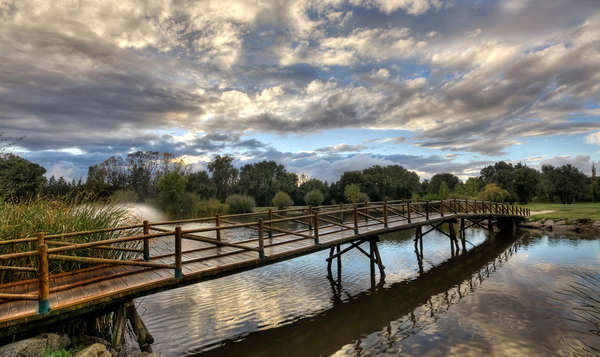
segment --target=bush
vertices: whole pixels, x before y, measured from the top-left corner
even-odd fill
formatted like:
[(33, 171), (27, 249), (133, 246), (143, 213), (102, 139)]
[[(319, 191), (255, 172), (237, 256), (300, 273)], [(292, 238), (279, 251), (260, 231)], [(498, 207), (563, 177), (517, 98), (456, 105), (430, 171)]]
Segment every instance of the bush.
[(292, 205), (294, 203), (293, 202), (290, 196), (286, 193), (282, 191), (278, 191), (274, 196), (272, 200), (272, 204), (279, 209), (284, 209)]
[(185, 177), (174, 171), (173, 171), (166, 174), (159, 179), (157, 184), (158, 196), (157, 198), (159, 206), (171, 217), (179, 217), (184, 214), (184, 210), (190, 206), (184, 207), (186, 197), (185, 193), (186, 181)]
[(245, 195), (234, 194), (226, 198), (226, 203), (228, 207), (228, 213), (248, 213), (252, 212), (256, 205), (253, 197)]
[(307, 205), (312, 206), (317, 206), (321, 204), (324, 200), (324, 196), (322, 192), (320, 190), (316, 189), (311, 191), (310, 191), (305, 195), (304, 199)]
[(487, 184), (484, 189), (479, 195), (479, 199), (488, 201), (503, 202), (510, 198), (510, 194), (508, 191), (501, 188), (495, 184)]
[(197, 217), (213, 216), (217, 214), (225, 214), (228, 210), (228, 205), (221, 202), (215, 198), (212, 198), (208, 200), (203, 200), (196, 203), (194, 211), (194, 215)]

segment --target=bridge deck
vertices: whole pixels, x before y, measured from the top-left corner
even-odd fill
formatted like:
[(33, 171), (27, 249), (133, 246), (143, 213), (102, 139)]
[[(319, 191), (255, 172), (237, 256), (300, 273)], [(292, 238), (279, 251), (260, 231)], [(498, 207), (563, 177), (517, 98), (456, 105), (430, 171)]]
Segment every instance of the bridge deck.
[[(38, 319), (43, 316), (85, 309), (117, 299), (128, 299), (162, 290), (168, 289), (218, 277), (329, 248), (335, 245), (359, 239), (370, 235), (406, 229), (417, 226), (454, 218), (458, 215), (450, 214), (442, 217), (438, 214), (432, 214), (428, 222), (422, 217), (413, 219), (411, 225), (402, 219), (394, 220), (394, 216), (389, 217), (388, 228), (378, 221), (369, 220), (367, 224), (361, 225), (359, 236), (351, 230), (342, 230), (338, 226), (320, 227), (319, 240), (320, 245), (316, 246), (312, 239), (306, 238), (300, 240), (297, 235), (288, 234), (265, 239), (265, 244), (280, 243), (274, 246), (265, 246), (266, 260), (261, 260), (256, 252), (233, 247), (217, 247), (209, 243), (184, 240), (184, 251), (188, 250), (203, 249), (183, 254), (183, 267), (184, 279), (174, 279), (173, 269), (165, 269), (129, 266), (98, 266), (74, 272), (54, 275), (50, 280), (50, 301), (52, 310), (49, 314), (38, 315), (38, 301), (6, 301), (0, 303), (0, 329)], [(1, 286), (0, 293), (26, 294), (38, 292), (38, 280), (30, 280)], [(172, 265), (174, 257), (152, 258), (151, 261)], [(158, 241), (153, 248), (153, 255), (161, 254), (160, 243), (169, 244), (165, 241)], [(251, 242), (242, 245), (252, 246)]]

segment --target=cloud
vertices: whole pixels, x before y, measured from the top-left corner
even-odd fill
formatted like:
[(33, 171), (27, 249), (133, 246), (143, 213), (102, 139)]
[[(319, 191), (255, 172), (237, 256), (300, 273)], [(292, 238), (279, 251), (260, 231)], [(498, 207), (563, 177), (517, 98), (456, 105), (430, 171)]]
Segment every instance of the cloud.
[(568, 164), (572, 165), (587, 175), (591, 175), (592, 161), (590, 155), (577, 155), (573, 156), (569, 155), (563, 156), (558, 156), (550, 158), (543, 160), (538, 164), (540, 168), (545, 165), (550, 165), (556, 167), (562, 166)]
[(317, 152), (328, 153), (352, 152), (354, 152), (361, 151), (366, 148), (364, 145), (350, 145), (342, 143), (337, 145), (324, 147), (313, 150)]
[(591, 144), (600, 145), (600, 131), (597, 132), (593, 133), (592, 133), (586, 136), (586, 142)]

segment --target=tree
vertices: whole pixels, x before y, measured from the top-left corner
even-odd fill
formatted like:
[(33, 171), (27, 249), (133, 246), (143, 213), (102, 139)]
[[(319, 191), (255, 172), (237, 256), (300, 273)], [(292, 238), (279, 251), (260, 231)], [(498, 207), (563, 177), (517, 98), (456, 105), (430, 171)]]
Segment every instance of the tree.
[(206, 171), (197, 171), (199, 172), (192, 173), (187, 176), (186, 190), (195, 194), (201, 199), (205, 200), (216, 197), (216, 186), (213, 180), (211, 179)]
[(441, 200), (445, 200), (448, 198), (449, 194), (449, 189), (447, 184), (446, 181), (442, 181), (440, 185), (439, 191), (438, 193), (439, 197)]
[(290, 196), (286, 193), (282, 191), (278, 191), (275, 195), (272, 200), (272, 204), (279, 209), (284, 209), (292, 205), (294, 203), (293, 202)]
[(247, 194), (255, 198), (258, 206), (266, 206), (270, 204), (272, 198), (276, 192), (281, 191), (288, 193), (295, 191), (298, 178), (296, 174), (287, 172), (284, 166), (273, 161), (262, 161), (252, 164), (248, 164), (243, 166), (240, 171), (238, 187), (240, 192)]
[(179, 174), (177, 171), (172, 171), (162, 176), (158, 181), (157, 185), (158, 197), (158, 201), (162, 209), (172, 216), (177, 216), (183, 214), (183, 210), (185, 194), (186, 180), (184, 176)]
[(227, 155), (223, 156), (217, 155), (208, 165), (208, 169), (212, 175), (212, 179), (215, 185), (217, 198), (223, 201), (232, 191), (234, 185), (238, 179), (238, 169), (232, 166), (233, 157)]
[(600, 185), (598, 181), (598, 179), (596, 175), (596, 170), (594, 162), (592, 165), (592, 174), (590, 187), (591, 191), (591, 198), (593, 203), (599, 200), (600, 200)]
[(440, 173), (442, 174), (437, 174), (432, 177), (429, 183), (429, 192), (434, 193), (439, 193), (441, 188), (442, 183), (446, 183), (446, 189), (449, 191), (454, 191), (456, 187), (460, 181), (458, 177), (450, 173)]
[(237, 213), (249, 213), (253, 211), (255, 207), (255, 201), (253, 197), (245, 195), (234, 194), (226, 198), (226, 203), (228, 207), (228, 212), (236, 214)]
[(314, 190), (319, 190), (323, 194), (324, 198), (324, 202), (329, 202), (331, 198), (330, 192), (330, 188), (327, 183), (322, 181), (318, 179), (313, 178), (308, 180), (307, 180), (300, 185), (296, 191), (294, 201), (298, 204), (302, 205), (303, 204), (308, 204), (304, 199), (307, 193)]
[(364, 193), (360, 191), (360, 186), (356, 184), (350, 184), (345, 187), (344, 191), (344, 195), (346, 199), (352, 203), (356, 203), (369, 201), (369, 196)]
[(471, 177), (469, 178), (468, 178), (464, 185), (464, 192), (467, 196), (472, 197), (476, 197), (480, 191), (483, 186), (483, 182), (482, 184), (480, 177), (474, 178), (475, 177)]
[(0, 157), (0, 198), (5, 198), (18, 199), (30, 197), (39, 193), (44, 188), (45, 180), (44, 175), (46, 171), (43, 167), (18, 156), (13, 154), (5, 154)]
[(575, 201), (582, 199), (587, 191), (586, 185), (587, 177), (581, 171), (569, 164), (556, 168), (550, 165), (546, 165), (542, 166), (542, 180), (545, 193), (550, 200), (558, 199), (562, 204), (569, 204)]
[(540, 174), (537, 170), (528, 167), (519, 163), (514, 167), (513, 176), (513, 192), (520, 203), (525, 204), (530, 202), (537, 190), (540, 183)]
[(321, 204), (324, 200), (324, 196), (322, 192), (316, 189), (309, 192), (305, 195), (304, 200), (308, 206), (317, 206)]

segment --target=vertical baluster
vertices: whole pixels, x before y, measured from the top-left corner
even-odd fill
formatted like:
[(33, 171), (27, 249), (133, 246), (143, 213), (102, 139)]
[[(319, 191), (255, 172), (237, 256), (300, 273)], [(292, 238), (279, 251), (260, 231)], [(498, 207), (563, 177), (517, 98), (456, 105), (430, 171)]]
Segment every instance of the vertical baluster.
[(443, 218), (444, 215), (444, 202), (442, 199), (440, 202), (440, 213)]
[(426, 210), (426, 218), (427, 222), (429, 220), (429, 216), (430, 202), (428, 201), (426, 201), (425, 212)]
[(175, 278), (178, 279), (183, 277), (182, 266), (182, 230), (181, 226), (177, 226), (175, 229)]
[(387, 204), (387, 200), (385, 200), (384, 203), (383, 209), (384, 223), (384, 227), (387, 228), (388, 228), (388, 215)]
[(217, 213), (215, 217), (216, 233), (216, 239), (220, 241), (221, 239), (220, 221), (220, 215), (218, 214)]
[(41, 314), (46, 313), (50, 311), (49, 290), (49, 272), (48, 251), (48, 247), (45, 243), (44, 237), (45, 237), (43, 232), (38, 235), (38, 252), (39, 256), (38, 277), (39, 288), (38, 305), (38, 312)]
[[(308, 219), (309, 232), (313, 230), (312, 223), (312, 217)], [(308, 213), (308, 215), (312, 215), (313, 214), (312, 210), (312, 206), (309, 206)]]
[(353, 206), (353, 213), (354, 229), (354, 233), (357, 234), (358, 234), (359, 230), (358, 229), (358, 215), (357, 206), (355, 203)]
[[(272, 236), (272, 232), (271, 228), (272, 224), (273, 223), (269, 222), (269, 227), (268, 236), (271, 240)], [(269, 209), (268, 214), (269, 221), (272, 221), (273, 217), (272, 213), (272, 209)]]
[(143, 257), (145, 261), (151, 260), (150, 259), (150, 244), (148, 236), (149, 234), (149, 223), (146, 219), (143, 222), (143, 233), (144, 237), (143, 242)]
[(314, 214), (313, 218), (314, 220), (314, 233), (313, 238), (314, 236), (314, 241), (315, 245), (319, 245), (319, 219), (318, 215), (319, 215), (318, 211), (315, 211)]
[(411, 203), (409, 200), (406, 204), (407, 208), (407, 220), (410, 225), (411, 222)]
[(259, 218), (258, 221), (258, 230), (259, 250), (259, 257), (262, 261), (263, 260), (265, 259), (264, 250), (263, 231), (263, 222), (262, 218)]

